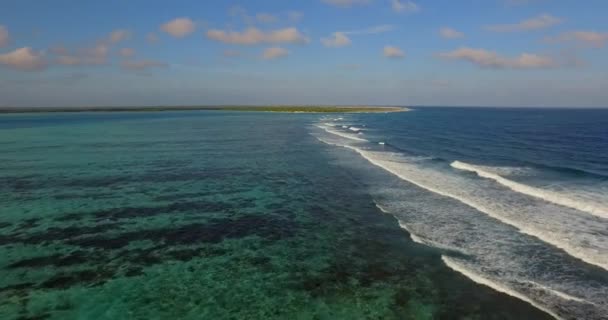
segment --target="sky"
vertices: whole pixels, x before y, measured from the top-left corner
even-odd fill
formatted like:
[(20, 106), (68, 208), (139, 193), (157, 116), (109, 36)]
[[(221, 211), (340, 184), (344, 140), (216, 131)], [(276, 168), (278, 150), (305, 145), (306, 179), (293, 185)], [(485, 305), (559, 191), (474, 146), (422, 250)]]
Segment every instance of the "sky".
[(0, 0), (0, 106), (26, 107), (292, 104), (353, 105), (565, 107), (608, 107), (608, 1), (602, 0), (415, 0), (242, 0), (238, 1), (202, 0), (175, 1), (133, 0), (86, 1), (82, 0)]

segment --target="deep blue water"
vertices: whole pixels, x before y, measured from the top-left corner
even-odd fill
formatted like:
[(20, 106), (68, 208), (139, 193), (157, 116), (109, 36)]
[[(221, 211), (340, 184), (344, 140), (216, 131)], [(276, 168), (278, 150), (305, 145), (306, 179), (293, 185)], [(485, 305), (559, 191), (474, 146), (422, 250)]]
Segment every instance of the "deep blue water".
[(406, 113), (335, 117), (325, 117), (317, 123), (317, 136), (319, 140), (333, 146), (338, 153), (347, 153), (367, 161), (367, 169), (361, 169), (365, 165), (350, 165), (368, 173), (369, 189), (380, 209), (397, 217), (402, 227), (409, 231), (413, 240), (444, 251), (443, 260), (451, 268), (478, 282), (520, 298), (557, 317), (572, 318), (604, 318), (608, 313), (608, 231), (608, 110), (457, 108), (420, 108)]
[(592, 109), (579, 110), (575, 109), (510, 109), (480, 108), (428, 108), (402, 115), (371, 120), (370, 124), (387, 136), (395, 146), (415, 153), (429, 155), (443, 159), (481, 162), (492, 165), (535, 166), (562, 169), (563, 173), (590, 173), (608, 177), (608, 110)]

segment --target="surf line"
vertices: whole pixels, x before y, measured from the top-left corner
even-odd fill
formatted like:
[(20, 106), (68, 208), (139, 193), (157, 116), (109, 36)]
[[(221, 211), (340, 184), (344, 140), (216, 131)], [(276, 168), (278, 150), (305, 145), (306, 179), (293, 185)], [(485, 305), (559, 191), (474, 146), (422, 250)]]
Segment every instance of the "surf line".
[(356, 152), (361, 156), (372, 164), (379, 167), (392, 174), (402, 179), (427, 190), (440, 195), (454, 199), (471, 207), (476, 210), (486, 214), (491, 217), (516, 228), (521, 232), (534, 237), (565, 251), (568, 254), (585, 262), (602, 268), (608, 271), (608, 266), (603, 260), (599, 260), (594, 257), (581, 252), (576, 248), (567, 243), (565, 244), (548, 236), (543, 235), (541, 231), (535, 229), (503, 216), (497, 213), (483, 205), (471, 200), (451, 193), (412, 179), (401, 172), (389, 164), (390, 160), (383, 160), (374, 158), (373, 153), (354, 146), (327, 142), (320, 139), (322, 142), (337, 146), (341, 146), (352, 150)]
[(345, 138), (357, 141), (364, 142), (369, 142), (368, 140), (356, 137), (349, 134), (344, 133), (336, 131), (320, 125), (315, 125), (319, 128), (324, 130), (328, 133), (339, 136)]
[(552, 203), (588, 213), (601, 218), (608, 219), (608, 208), (604, 208), (599, 205), (586, 204), (556, 192), (545, 190), (527, 185), (507, 179), (497, 174), (485, 171), (477, 166), (458, 161), (451, 162), (452, 167), (457, 169), (476, 173), (480, 177), (493, 180), (505, 186), (514, 191), (544, 200)]
[(497, 291), (519, 299), (526, 302), (544, 312), (559, 320), (563, 319), (555, 313), (545, 307), (538, 304), (528, 297), (518, 292), (501, 285), (491, 280), (478, 275), (464, 267), (450, 258), (442, 255), (442, 261), (451, 269), (465, 276), (474, 282), (491, 288)]

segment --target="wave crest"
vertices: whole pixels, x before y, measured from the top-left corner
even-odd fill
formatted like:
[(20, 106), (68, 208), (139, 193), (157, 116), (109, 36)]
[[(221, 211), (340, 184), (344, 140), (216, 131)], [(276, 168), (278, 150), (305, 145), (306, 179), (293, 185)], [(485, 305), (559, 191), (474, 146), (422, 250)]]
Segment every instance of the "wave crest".
[(603, 218), (608, 219), (608, 206), (598, 203), (587, 203), (571, 197), (559, 192), (549, 190), (545, 190), (537, 187), (530, 186), (507, 179), (495, 173), (489, 172), (478, 166), (459, 161), (455, 161), (450, 164), (454, 168), (465, 171), (474, 172), (479, 176), (484, 178), (491, 179), (505, 186), (514, 191), (567, 207), (581, 211)]

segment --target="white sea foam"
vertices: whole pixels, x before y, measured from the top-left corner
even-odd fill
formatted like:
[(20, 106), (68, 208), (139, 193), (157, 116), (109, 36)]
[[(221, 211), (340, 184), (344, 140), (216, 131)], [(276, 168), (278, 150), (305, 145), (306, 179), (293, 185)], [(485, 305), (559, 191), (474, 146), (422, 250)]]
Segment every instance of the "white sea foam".
[[(404, 161), (391, 161), (390, 157), (400, 158), (398, 154), (366, 151), (352, 146), (346, 146), (356, 151), (373, 164), (386, 170), (405, 180), (438, 194), (455, 199), (475, 209), (503, 222), (513, 226), (525, 233), (533, 236), (562, 249), (575, 257), (608, 270), (608, 244), (602, 239), (598, 239), (592, 235), (596, 232), (602, 233), (601, 225), (591, 230), (584, 230), (585, 234), (573, 232), (572, 224), (577, 224), (582, 227), (589, 222), (573, 216), (552, 217), (559, 220), (550, 221), (551, 207), (547, 208), (544, 204), (539, 204), (530, 208), (524, 206), (516, 208), (517, 203), (509, 200), (501, 204), (499, 194), (484, 193), (482, 188), (431, 169), (425, 170)], [(546, 219), (538, 219), (539, 210), (547, 215)], [(513, 210), (519, 214), (512, 214)]]
[[(603, 220), (588, 214), (553, 204), (510, 190), (492, 180), (482, 179), (469, 175), (461, 175), (427, 157), (410, 157), (394, 152), (375, 151), (374, 145), (354, 142), (328, 133), (316, 137), (322, 142), (351, 149), (371, 163), (396, 177), (394, 181), (388, 176), (370, 181), (377, 206), (382, 212), (389, 213), (397, 218), (401, 227), (408, 231), (413, 241), (421, 244), (464, 254), (471, 257), (471, 261), (461, 263), (471, 273), (490, 280), (500, 287), (513, 292), (549, 312), (574, 319), (601, 318), (608, 313), (608, 303), (604, 300), (608, 293), (608, 287), (604, 280), (593, 278), (598, 269), (574, 261), (557, 248), (545, 244), (553, 242), (567, 248), (571, 256), (582, 255), (601, 260), (606, 257), (608, 233), (601, 228)], [(396, 178), (409, 182), (422, 188), (409, 188)], [(373, 176), (385, 173), (368, 171)], [(481, 212), (478, 208), (488, 209), (491, 213)], [(531, 238), (530, 233), (539, 234)], [(514, 226), (523, 231), (518, 233)]]
[(484, 285), (498, 291), (519, 299), (525, 301), (539, 309), (543, 311), (557, 319), (563, 319), (552, 311), (544, 306), (539, 304), (531, 299), (527, 296), (508, 287), (504, 286), (500, 283), (490, 279), (478, 274), (473, 271), (468, 269), (461, 264), (457, 263), (454, 259), (444, 256), (442, 258), (443, 262), (451, 269), (462, 274), (473, 281), (479, 284)]
[(379, 203), (374, 202), (376, 207), (381, 211), (384, 213), (389, 214), (391, 213), (385, 209), (385, 208), (378, 204)]
[(565, 300), (576, 301), (576, 302), (594, 304), (590, 302), (589, 302), (584, 299), (570, 295), (561, 291), (554, 289), (548, 287), (533, 281), (525, 281), (525, 282), (530, 284), (537, 288), (544, 290), (551, 293), (552, 294)]
[(455, 199), (502, 222), (515, 227), (524, 233), (538, 238), (563, 250), (572, 256), (608, 270), (608, 243), (602, 236), (605, 232), (601, 225), (582, 217), (583, 213), (571, 209), (558, 207), (545, 202), (535, 202), (530, 199), (522, 198), (516, 193), (509, 193), (464, 177), (421, 166), (398, 153), (369, 151), (349, 144), (341, 145), (355, 151), (371, 163), (395, 175), (400, 178), (437, 194)]
[[(451, 246), (448, 246), (434, 241), (429, 239), (425, 239), (415, 234), (414, 232), (407, 224), (400, 220), (398, 220), (399, 226), (409, 233), (410, 237), (414, 242), (428, 246), (446, 250), (454, 251), (458, 251), (464, 253), (462, 249)], [(391, 214), (391, 212), (376, 202), (374, 202), (376, 207), (381, 211), (386, 214)]]
[(421, 244), (431, 247), (435, 248), (449, 251), (458, 252), (462, 254), (468, 254), (468, 252), (462, 248), (444, 244), (430, 239), (425, 238), (419, 235), (410, 227), (404, 222), (398, 219), (399, 226), (408, 232), (412, 241)]
[(458, 161), (455, 161), (450, 164), (454, 168), (466, 171), (474, 172), (481, 177), (491, 179), (509, 188), (514, 191), (545, 200), (553, 203), (589, 213), (599, 217), (608, 219), (608, 205), (600, 203), (589, 203), (588, 200), (584, 202), (578, 199), (574, 199), (563, 193), (539, 188), (527, 185), (507, 179), (497, 174), (484, 170), (482, 167), (473, 165)]
[(356, 127), (353, 126), (349, 127), (349, 130), (356, 132), (358, 132), (362, 130), (363, 129)]
[(399, 221), (399, 223), (400, 227), (404, 229), (409, 233), (410, 237), (413, 241), (417, 243), (426, 245), (431, 246), (438, 247), (436, 243), (433, 243), (430, 241), (425, 240), (415, 234), (408, 228), (406, 224)]
[(318, 125), (316, 126), (322, 129), (331, 134), (356, 141), (363, 142), (367, 142), (368, 140), (361, 138), (358, 137), (354, 135), (343, 132), (337, 131), (325, 126)]

